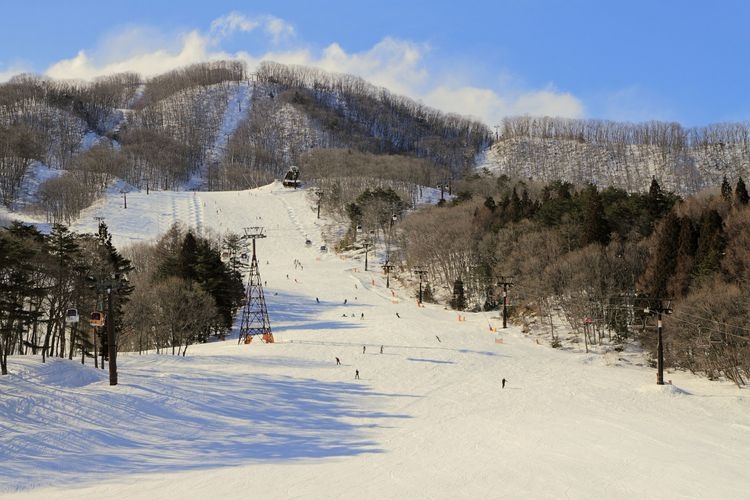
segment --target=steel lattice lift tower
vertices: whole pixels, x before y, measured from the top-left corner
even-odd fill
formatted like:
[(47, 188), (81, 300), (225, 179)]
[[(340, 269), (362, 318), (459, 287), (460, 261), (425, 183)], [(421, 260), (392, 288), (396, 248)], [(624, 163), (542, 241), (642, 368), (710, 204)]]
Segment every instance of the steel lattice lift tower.
[(253, 336), (260, 335), (263, 341), (267, 343), (274, 342), (264, 297), (263, 289), (256, 256), (256, 239), (266, 237), (263, 226), (244, 228), (245, 235), (241, 238), (245, 240), (252, 239), (252, 256), (246, 289), (246, 301), (244, 305), (238, 343), (251, 343)]

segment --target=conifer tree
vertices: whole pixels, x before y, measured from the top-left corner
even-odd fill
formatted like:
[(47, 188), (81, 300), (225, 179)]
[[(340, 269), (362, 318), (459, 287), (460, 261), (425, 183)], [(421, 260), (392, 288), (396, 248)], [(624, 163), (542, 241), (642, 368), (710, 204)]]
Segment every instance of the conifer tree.
[(739, 206), (747, 205), (750, 200), (750, 195), (749, 195), (742, 177), (740, 177), (736, 185), (735, 190), (735, 204)]
[(679, 221), (680, 228), (677, 240), (675, 270), (668, 287), (668, 296), (678, 298), (684, 296), (688, 291), (694, 264), (694, 259), (697, 246), (697, 234), (692, 220), (688, 217), (681, 217)]
[(595, 185), (589, 185), (582, 195), (583, 201), (583, 216), (580, 240), (581, 247), (593, 243), (597, 243), (605, 245), (609, 242), (609, 227), (605, 218), (603, 205), (601, 197)]
[(452, 309), (457, 310), (462, 310), (466, 309), (466, 301), (463, 281), (460, 279), (456, 279), (454, 283), (453, 290), (453, 295), (450, 304)]
[(725, 201), (730, 202), (732, 198), (732, 190), (726, 176), (724, 176), (722, 181), (721, 188), (721, 196)]
[(722, 218), (716, 210), (711, 210), (702, 214), (699, 226), (699, 232), (695, 260), (694, 275), (697, 280), (719, 271), (721, 259), (725, 243)]
[(647, 262), (643, 273), (639, 281), (639, 289), (646, 293), (650, 298), (662, 298), (668, 296), (668, 282), (674, 271), (676, 265), (677, 243), (680, 230), (679, 218), (671, 211), (661, 223), (651, 240), (653, 245), (650, 257)]

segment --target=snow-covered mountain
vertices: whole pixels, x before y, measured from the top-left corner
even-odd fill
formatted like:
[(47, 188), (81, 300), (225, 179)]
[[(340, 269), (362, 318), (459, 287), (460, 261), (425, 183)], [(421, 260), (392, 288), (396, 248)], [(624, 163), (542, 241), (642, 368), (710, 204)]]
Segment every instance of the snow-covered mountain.
[(651, 122), (639, 124), (547, 118), (519, 117), (505, 120), (502, 134), (498, 134), (497, 140), (477, 157), (476, 166), (494, 173), (549, 182), (559, 180), (576, 184), (593, 183), (602, 189), (611, 186), (631, 192), (643, 192), (648, 190), (652, 178), (656, 178), (662, 188), (684, 196), (709, 188), (720, 186), (725, 175), (733, 185), (740, 176), (747, 179), (750, 173), (750, 127), (744, 124), (722, 124), (700, 128), (684, 129), (677, 124)]

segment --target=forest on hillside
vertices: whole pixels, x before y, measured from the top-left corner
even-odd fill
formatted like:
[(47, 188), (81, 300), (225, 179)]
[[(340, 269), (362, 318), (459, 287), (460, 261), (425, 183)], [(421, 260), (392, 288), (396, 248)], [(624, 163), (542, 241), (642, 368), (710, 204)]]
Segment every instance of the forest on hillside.
[(587, 119), (572, 119), (524, 116), (504, 118), (492, 150), (486, 161), (486, 166), (511, 176), (528, 177), (545, 181), (561, 180), (574, 183), (593, 183), (600, 187), (615, 186), (631, 192), (647, 190), (652, 177), (657, 177), (665, 188), (684, 196), (718, 185), (724, 177), (735, 178), (750, 176), (750, 123), (722, 123), (684, 129), (679, 123), (659, 122), (629, 123)]
[[(456, 179), (473, 166), (474, 157), (491, 142), (490, 130), (479, 122), (440, 112), (347, 75), (334, 75), (317, 70), (264, 63), (251, 75), (239, 61), (220, 61), (189, 66), (147, 79), (131, 73), (113, 75), (90, 82), (57, 81), (32, 75), (20, 75), (0, 85), (0, 204), (13, 208), (19, 200), (33, 199), (31, 208), (45, 215), (50, 222), (69, 223), (116, 179), (123, 179), (131, 189), (181, 190), (190, 187), (211, 190), (247, 189), (276, 180), (312, 150), (347, 148), (359, 152), (423, 158), (428, 167)], [(33, 194), (22, 191), (34, 164), (51, 172)], [(225, 129), (233, 117), (237, 127)]]
[[(636, 339), (649, 349), (656, 350), (653, 320), (644, 310), (670, 309), (663, 322), (669, 333), (665, 342), (668, 366), (686, 369), (715, 378), (724, 376), (743, 386), (750, 375), (750, 328), (744, 327), (750, 320), (750, 308), (741, 298), (750, 291), (749, 196), (742, 177), (732, 184), (725, 177), (720, 188), (684, 199), (662, 189), (654, 178), (646, 193), (631, 193), (612, 187), (600, 190), (592, 184), (575, 186), (561, 181), (546, 183), (476, 174), (459, 182), (452, 198), (397, 219), (391, 228), (386, 222), (400, 200), (392, 190), (365, 191), (347, 208), (352, 226), (362, 226), (365, 234), (379, 226), (400, 279), (415, 287), (416, 276), (409, 271), (417, 268), (428, 272), (428, 300), (438, 300), (460, 310), (497, 310), (500, 305), (500, 282), (512, 276), (511, 319), (527, 327), (547, 330), (551, 346), (560, 347), (566, 342), (581, 343), (586, 349), (605, 340), (621, 345)], [(572, 338), (560, 338), (560, 317), (573, 332)], [(364, 216), (371, 211), (381, 217)]]
[(102, 222), (96, 235), (71, 233), (64, 225), (55, 224), (49, 234), (43, 234), (32, 226), (15, 223), (8, 228), (0, 228), (0, 373), (8, 375), (8, 357), (15, 355), (41, 355), (43, 362), (46, 357), (74, 358), (103, 367), (108, 357), (108, 329), (111, 321), (118, 351), (142, 352), (148, 350), (184, 356), (190, 345), (223, 335), (231, 329), (235, 315), (244, 298), (244, 288), (241, 277), (244, 265), (237, 250), (229, 259), (221, 260), (222, 249), (238, 249), (240, 236), (228, 234), (223, 241), (202, 238), (176, 224), (154, 244), (141, 244), (126, 249), (128, 259), (113, 245), (107, 226)]

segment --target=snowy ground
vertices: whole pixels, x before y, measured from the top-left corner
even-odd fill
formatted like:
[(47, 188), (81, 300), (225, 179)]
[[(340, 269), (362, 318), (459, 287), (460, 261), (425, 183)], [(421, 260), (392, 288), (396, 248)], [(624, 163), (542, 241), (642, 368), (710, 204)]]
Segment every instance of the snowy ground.
[[(104, 215), (117, 245), (152, 239), (177, 219), (203, 232), (263, 225), (269, 238), (257, 242), (260, 264), (276, 344), (237, 345), (236, 340), (190, 347), (187, 357), (124, 354), (118, 357), (120, 386), (109, 387), (105, 372), (74, 362), (18, 357), (9, 360), (11, 375), (0, 378), (0, 491), (8, 498), (144, 499), (237, 498), (681, 498), (746, 499), (750, 490), (750, 402), (745, 390), (681, 373), (668, 374), (674, 385), (656, 387), (654, 369), (611, 363), (602, 356), (565, 353), (536, 343), (513, 327), (490, 332), (500, 322), (484, 314), (466, 314), (466, 322), (439, 306), (418, 307), (409, 292), (392, 280), (390, 291), (371, 253), (369, 273), (361, 263), (319, 251), (320, 222), (304, 191), (285, 190), (276, 184), (248, 192), (129, 193), (127, 210), (119, 197), (110, 198), (86, 212), (73, 229), (94, 232), (96, 215)], [(312, 247), (305, 247), (305, 234), (314, 238)]]

